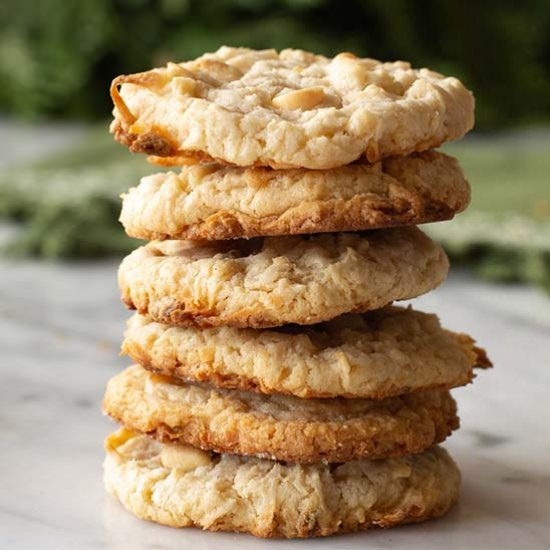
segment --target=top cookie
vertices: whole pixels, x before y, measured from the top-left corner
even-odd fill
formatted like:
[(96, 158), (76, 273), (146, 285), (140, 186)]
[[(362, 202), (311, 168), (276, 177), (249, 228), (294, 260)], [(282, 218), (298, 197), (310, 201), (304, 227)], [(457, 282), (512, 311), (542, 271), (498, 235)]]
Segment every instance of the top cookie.
[(342, 52), (332, 59), (300, 50), (287, 49), (282, 51), (223, 47), (214, 53), (208, 53), (195, 60), (136, 74), (119, 76), (112, 82), (111, 93), (115, 106), (112, 130), (116, 139), (134, 151), (162, 157), (170, 157), (173, 164), (185, 163), (185, 158), (212, 159), (241, 166), (302, 167), (313, 169), (327, 169), (351, 163), (364, 155), (370, 163), (385, 157), (422, 151), (463, 136), (473, 126), (474, 98), (457, 78), (445, 77), (427, 69), (412, 69), (408, 63), (400, 61), (387, 63)]

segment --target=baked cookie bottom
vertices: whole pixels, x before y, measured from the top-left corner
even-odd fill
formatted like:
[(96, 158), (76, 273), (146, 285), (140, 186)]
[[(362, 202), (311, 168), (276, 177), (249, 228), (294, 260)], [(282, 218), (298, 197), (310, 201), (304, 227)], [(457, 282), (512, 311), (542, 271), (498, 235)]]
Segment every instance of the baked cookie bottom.
[(283, 537), (290, 538), (323, 536), (422, 521), (443, 515), (458, 500), (460, 473), (456, 465), (444, 449), (435, 446), (421, 454), (396, 459), (362, 460), (336, 465), (314, 464), (288, 464), (263, 459), (205, 453), (181, 446), (167, 445), (123, 428), (107, 438), (105, 445), (107, 454), (104, 466), (104, 480), (107, 491), (137, 517), (175, 527), (193, 526), (214, 531), (246, 532), (259, 537)]
[(421, 295), (438, 286), (446, 277), (449, 265), (447, 257), (441, 248), (414, 226), (357, 233), (345, 233), (215, 241), (154, 241), (136, 250), (124, 259), (119, 269), (118, 278), (123, 302), (129, 307), (162, 323), (208, 327), (226, 325), (244, 328), (266, 328), (293, 323), (306, 325), (328, 320), (348, 312), (362, 312), (380, 308), (395, 300), (409, 299)]
[(242, 329), (231, 327), (206, 328), (174, 326), (156, 322), (137, 313), (129, 319), (121, 351), (152, 372), (189, 381), (209, 383), (219, 387), (271, 394), (280, 393), (306, 398), (321, 398), (336, 397), (381, 399), (401, 394), (432, 389), (448, 389), (469, 383), (474, 378), (474, 367), (489, 367), (491, 363), (482, 349), (478, 347), (470, 336), (449, 331), (442, 328), (436, 315), (416, 311), (411, 308), (389, 307), (363, 314), (347, 314), (328, 322), (307, 326), (288, 326), (277, 329)]
[(470, 198), (470, 188), (456, 160), (435, 150), (406, 157), (396, 157), (374, 164), (354, 164), (326, 171), (300, 169), (280, 170), (229, 167), (217, 164), (199, 164), (183, 167), (180, 172), (164, 172), (142, 178), (141, 183), (124, 195), (120, 220), (129, 236), (150, 240), (176, 239), (211, 240), (365, 230), (425, 223), (449, 219), (466, 207)]
[(104, 411), (120, 423), (136, 431), (149, 434), (163, 441), (183, 443), (206, 450), (302, 463), (326, 462), (334, 463), (363, 458), (386, 458), (418, 453), (445, 439), (459, 424), (455, 402), (448, 391), (421, 392), (381, 400), (359, 399), (304, 399), (282, 395), (269, 395), (216, 388), (208, 386), (178, 382), (174, 379), (155, 375), (136, 365), (113, 377), (108, 383), (103, 405)]

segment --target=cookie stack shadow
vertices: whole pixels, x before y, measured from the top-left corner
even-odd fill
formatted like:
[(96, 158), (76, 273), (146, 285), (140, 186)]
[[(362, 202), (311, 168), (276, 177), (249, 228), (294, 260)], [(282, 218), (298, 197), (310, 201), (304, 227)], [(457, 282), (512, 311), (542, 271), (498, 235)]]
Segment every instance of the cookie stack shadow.
[(475, 368), (491, 364), (471, 337), (443, 329), (435, 315), (392, 304), (427, 293), (445, 280), (449, 265), (444, 252), (415, 226), (451, 218), (469, 204), (470, 188), (456, 160), (430, 148), (465, 134), (473, 122), (473, 98), (458, 81), (426, 70), (416, 71), (403, 62), (385, 64), (344, 54), (329, 59), (304, 52), (224, 48), (193, 61), (115, 80), (111, 91), (115, 105), (114, 137), (133, 151), (149, 153), (151, 162), (179, 168), (149, 176), (124, 196), (121, 220), (129, 236), (152, 240), (126, 257), (118, 270), (123, 302), (136, 312), (129, 320), (122, 349), (136, 363), (109, 381), (103, 410), (123, 426), (106, 440), (105, 485), (136, 516), (172, 526), (246, 532), (263, 537), (321, 536), (420, 521), (445, 514), (459, 496), (460, 472), (446, 451), (439, 446), (459, 425), (456, 404), (448, 390), (472, 382)]

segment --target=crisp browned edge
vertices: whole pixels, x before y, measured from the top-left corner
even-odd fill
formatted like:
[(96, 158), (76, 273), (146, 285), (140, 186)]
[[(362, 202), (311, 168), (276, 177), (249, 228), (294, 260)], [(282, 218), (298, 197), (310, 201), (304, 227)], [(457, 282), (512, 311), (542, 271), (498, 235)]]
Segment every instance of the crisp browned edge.
[[(252, 427), (256, 421), (247, 417), (222, 433), (212, 429), (199, 418), (188, 418), (181, 426), (172, 427), (160, 420), (154, 423), (146, 422), (151, 429), (145, 430), (140, 418), (136, 419), (134, 412), (117, 405), (117, 392), (110, 398), (108, 389), (103, 402), (103, 411), (130, 430), (146, 434), (164, 442), (177, 442), (190, 445), (210, 452), (267, 458), (295, 463), (344, 462), (364, 458), (370, 459), (400, 457), (419, 453), (444, 440), (459, 427), (456, 402), (448, 392), (442, 398), (441, 404), (435, 406), (430, 403), (421, 403), (417, 409), (428, 413), (422, 422), (431, 422), (422, 426), (429, 431), (418, 431), (403, 438), (406, 432), (400, 430), (401, 440), (396, 440), (395, 434), (380, 432), (374, 437), (364, 438), (361, 434), (365, 429), (359, 420), (355, 429), (353, 419), (345, 423), (321, 421), (280, 421), (278, 433), (265, 434), (260, 438), (252, 433)], [(417, 410), (404, 401), (403, 406)], [(251, 422), (251, 426), (244, 425)]]
[(414, 393), (431, 390), (446, 390), (470, 384), (474, 377), (473, 369), (478, 368), (484, 369), (492, 367), (492, 363), (483, 348), (476, 346), (474, 340), (468, 335), (445, 331), (465, 350), (471, 351), (476, 356), (469, 372), (460, 383), (438, 384), (427, 385), (415, 388), (405, 388), (396, 384), (389, 391), (365, 394), (320, 392), (306, 388), (299, 392), (292, 392), (279, 387), (275, 388), (268, 387), (257, 377), (251, 378), (235, 374), (223, 374), (214, 372), (192, 375), (183, 363), (176, 358), (172, 361), (153, 361), (148, 351), (135, 342), (125, 337), (122, 348), (122, 353), (126, 354), (148, 371), (188, 382), (203, 382), (222, 388), (249, 391), (270, 395), (274, 394), (293, 395), (302, 399), (343, 397), (347, 399), (364, 398), (379, 400), (409, 393)]
[[(146, 240), (223, 240), (272, 236), (297, 235), (321, 233), (360, 231), (364, 230), (388, 228), (444, 221), (452, 219), (456, 213), (463, 209), (463, 204), (454, 209), (443, 203), (436, 201), (427, 201), (423, 208), (419, 210), (414, 203), (403, 199), (379, 206), (379, 210), (373, 205), (366, 209), (370, 215), (369, 220), (359, 210), (359, 205), (347, 209), (346, 204), (353, 201), (335, 201), (336, 205), (315, 203), (313, 207), (318, 211), (311, 212), (305, 211), (301, 216), (285, 222), (276, 216), (260, 218), (222, 211), (205, 221), (188, 226), (182, 231), (171, 233), (151, 231), (144, 228), (137, 229), (124, 227), (128, 236)], [(211, 219), (216, 217), (216, 223)]]
[[(189, 445), (205, 451), (221, 454), (233, 454), (301, 464), (312, 464), (321, 462), (330, 463), (340, 463), (363, 459), (399, 458), (420, 453), (437, 444), (441, 443), (461, 426), (455, 407), (454, 414), (449, 414), (445, 419), (445, 424), (434, 424), (436, 431), (435, 437), (428, 441), (425, 436), (423, 442), (420, 438), (409, 444), (385, 441), (384, 445), (386, 449), (379, 450), (380, 441), (357, 441), (355, 446), (348, 440), (342, 445), (335, 435), (333, 444), (337, 448), (332, 452), (320, 453), (311, 451), (310, 440), (301, 445), (303, 452), (291, 448), (274, 450), (269, 448), (269, 444), (263, 445), (258, 441), (254, 449), (242, 449), (238, 443), (219, 442), (213, 434), (206, 430), (200, 433), (193, 431), (193, 422), (189, 422), (185, 427), (185, 431), (180, 432), (162, 423), (156, 428), (146, 432), (140, 431), (139, 427), (121, 419), (115, 413), (104, 406), (104, 412), (120, 424), (133, 431), (147, 435), (164, 443), (177, 443)], [(297, 429), (291, 440), (299, 442), (302, 437), (301, 429)], [(446, 411), (441, 411), (442, 415), (446, 415)]]
[[(164, 307), (159, 311), (153, 311), (153, 308), (137, 308), (128, 292), (122, 291), (121, 302), (130, 310), (134, 310), (143, 315), (147, 314), (154, 320), (161, 323), (179, 326), (192, 326), (202, 328), (210, 328), (220, 326), (231, 326), (237, 328), (252, 328), (257, 329), (278, 327), (282, 325), (280, 319), (271, 316), (256, 314), (243, 315), (239, 313), (227, 315), (211, 311), (191, 312), (185, 309), (175, 302), (171, 305)], [(318, 314), (309, 316), (308, 320), (292, 321), (296, 324), (309, 325), (329, 320), (334, 317)], [(363, 313), (384, 307), (392, 303), (391, 299), (390, 301), (374, 305), (369, 303), (346, 313)]]
[[(214, 157), (203, 151), (196, 151), (179, 149), (167, 131), (160, 127), (155, 128), (139, 135), (128, 131), (119, 120), (115, 120), (112, 130), (116, 141), (129, 148), (132, 152), (143, 153), (149, 156), (148, 160), (153, 164), (164, 166), (182, 166), (198, 162), (215, 162), (229, 166), (241, 166), (223, 159)], [(421, 152), (441, 146), (445, 142), (455, 139), (467, 132), (470, 129), (465, 127), (463, 132), (454, 133), (442, 139), (430, 138), (407, 148), (388, 148), (382, 153), (370, 144), (363, 153), (358, 155), (355, 160), (360, 160), (364, 156), (369, 163), (373, 163), (383, 159), (395, 156), (405, 156), (417, 152)], [(303, 166), (285, 163), (278, 163), (268, 159), (245, 166), (260, 167), (269, 167), (275, 169), (308, 168)], [(321, 169), (331, 169), (343, 165), (341, 162), (336, 164), (324, 165)], [(116, 84), (119, 85), (130, 80), (121, 80)]]

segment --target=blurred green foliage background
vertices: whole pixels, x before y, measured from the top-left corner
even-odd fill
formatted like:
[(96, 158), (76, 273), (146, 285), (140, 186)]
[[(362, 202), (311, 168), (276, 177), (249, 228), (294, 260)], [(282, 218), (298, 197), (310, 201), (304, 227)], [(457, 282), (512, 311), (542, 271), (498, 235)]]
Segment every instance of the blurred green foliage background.
[(41, 116), (103, 118), (110, 109), (106, 86), (116, 74), (140, 71), (173, 60), (185, 60), (215, 49), (222, 44), (278, 48), (299, 47), (326, 54), (349, 49), (358, 55), (387, 59), (404, 58), (419, 66), (425, 66), (462, 78), (477, 96), (477, 129), (491, 129), (550, 119), (550, 5), (548, 0), (498, 1), (444, 0), (107, 0), (1, 0), (0, 8), (0, 110), (28, 117)]
[(455, 263), (469, 266), (490, 280), (528, 281), (550, 290), (550, 1), (429, 0), (0, 0), (0, 125), (3, 117), (40, 124), (48, 120), (89, 122), (91, 128), (75, 146), (34, 163), (12, 164), (0, 171), (0, 220), (9, 220), (18, 227), (7, 248), (11, 253), (55, 258), (93, 257), (124, 253), (138, 244), (125, 236), (118, 222), (119, 195), (155, 169), (113, 142), (106, 129), (112, 106), (108, 94), (109, 82), (118, 74), (137, 72), (172, 61), (182, 61), (219, 48), (221, 44), (255, 47), (298, 47), (329, 55), (344, 50), (385, 60), (406, 59), (416, 67), (424, 66), (461, 78), (476, 95), (476, 132), (461, 142), (444, 146), (444, 150), (458, 157), (472, 185), (473, 197), (471, 208), (451, 222), (429, 225), (425, 229), (443, 244)]

